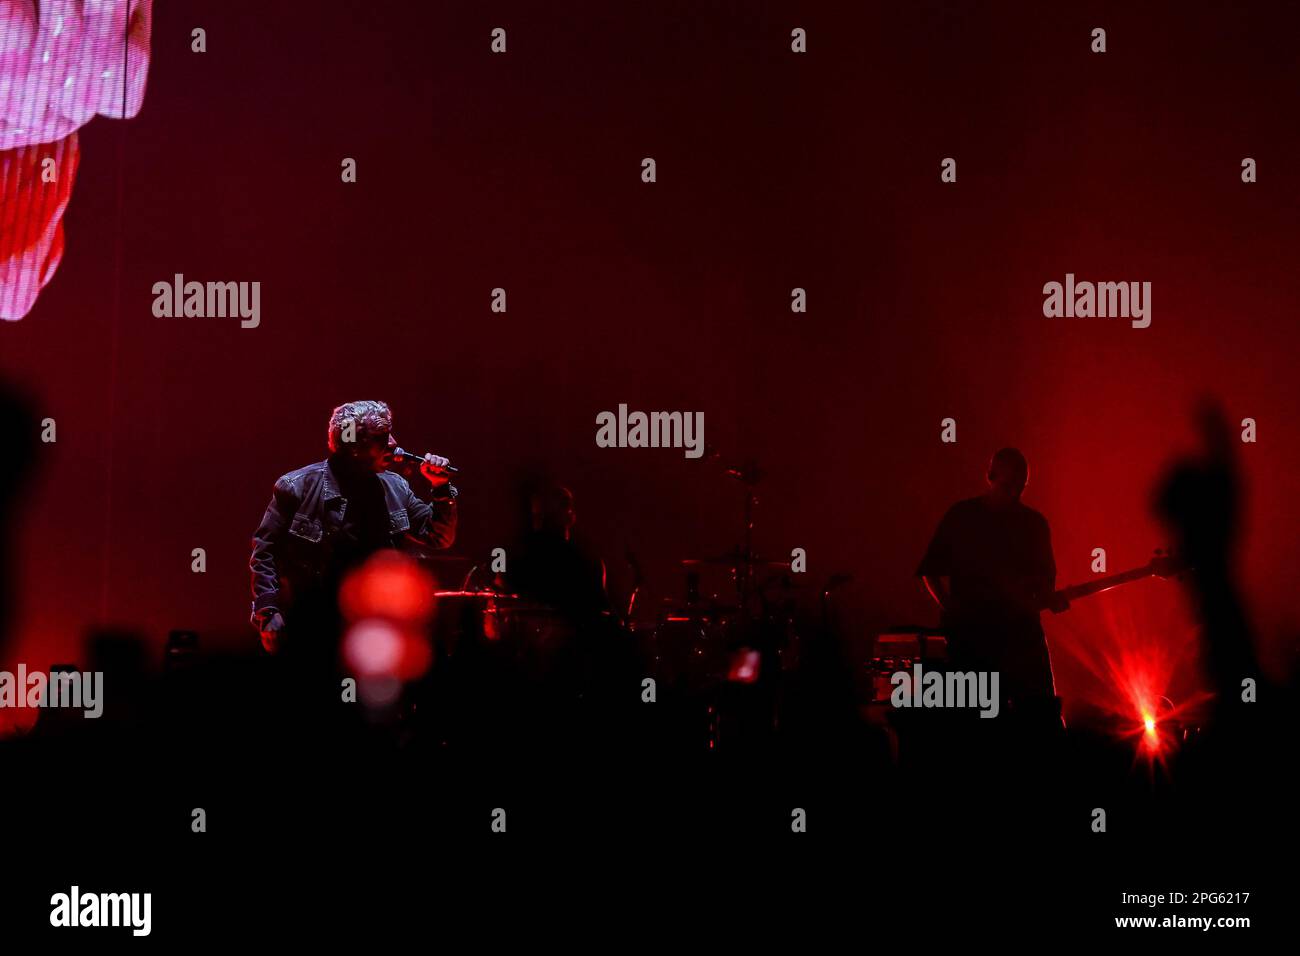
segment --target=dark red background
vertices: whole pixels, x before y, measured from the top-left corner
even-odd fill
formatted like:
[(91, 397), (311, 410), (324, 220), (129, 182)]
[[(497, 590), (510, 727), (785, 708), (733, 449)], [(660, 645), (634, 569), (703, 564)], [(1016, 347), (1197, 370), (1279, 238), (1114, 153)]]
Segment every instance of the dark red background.
[[(1023, 448), (1034, 470), (1026, 500), (1050, 517), (1062, 583), (1088, 579), (1092, 548), (1106, 547), (1112, 570), (1143, 562), (1165, 536), (1148, 512), (1150, 487), (1187, 440), (1193, 398), (1217, 393), (1233, 419), (1256, 418), (1260, 442), (1240, 449), (1249, 491), (1243, 572), (1270, 666), (1285, 666), (1295, 639), (1297, 421), (1295, 279), (1299, 92), (1294, 18), (1283, 4), (900, 4), (892, 11), (845, 4), (524, 4), (226, 3), (157, 4), (149, 91), (138, 119), (87, 126), (62, 267), (28, 319), (0, 329), (0, 367), (58, 421), (23, 514), (18, 642), (10, 654), (34, 667), (80, 656), (83, 635), (98, 623), (141, 628), (159, 645), (170, 627), (194, 627), (218, 644), (257, 640), (246, 628), (248, 540), (278, 474), (321, 457), (331, 406), (366, 396), (390, 401), (402, 443), (450, 455), (464, 468), (461, 553), (509, 543), (520, 479), (546, 471), (575, 488), (584, 532), (607, 556), (615, 588), (625, 586), (624, 546), (642, 556), (653, 601), (681, 588), (675, 559), (724, 551), (738, 539), (739, 491), (712, 466), (672, 451), (597, 449), (594, 415), (613, 408), (703, 410), (708, 442), (767, 468), (756, 542), (775, 558), (806, 547), (813, 581), (849, 572), (847, 635), (861, 639), (888, 622), (934, 618), (911, 573), (940, 514), (956, 498), (978, 493), (987, 455), (1005, 443)], [(1175, 698), (1193, 690), (1192, 621), (1176, 586), (1148, 582), (1095, 599), (1047, 625), (1066, 703), (1097, 690), (1076, 656), (1143, 646)], [(1041, 286), (1069, 272), (1082, 279), (1152, 281), (1153, 324), (1043, 318)], [(243, 331), (234, 319), (154, 319), (151, 286), (179, 271), (189, 279), (262, 282), (262, 327)], [(489, 31), (508, 29), (508, 55), (489, 54)], [(1108, 53), (1088, 52), (1092, 27), (1108, 29)], [(808, 289), (809, 313), (789, 312), (792, 287)], [(789, 52), (792, 27), (808, 30), (808, 55)], [(341, 158), (358, 159), (359, 183), (340, 183)], [(939, 161), (957, 158), (959, 182), (940, 184)], [(958, 444), (939, 443), (943, 417), (958, 419)], [(508, 289), (509, 313), (488, 311), (494, 286)], [(192, 27), (207, 29), (209, 53), (190, 53)], [(1259, 161), (1259, 183), (1240, 182), (1244, 156)], [(658, 160), (658, 183), (639, 181), (644, 156)], [(193, 547), (207, 549), (208, 573), (190, 572)]]

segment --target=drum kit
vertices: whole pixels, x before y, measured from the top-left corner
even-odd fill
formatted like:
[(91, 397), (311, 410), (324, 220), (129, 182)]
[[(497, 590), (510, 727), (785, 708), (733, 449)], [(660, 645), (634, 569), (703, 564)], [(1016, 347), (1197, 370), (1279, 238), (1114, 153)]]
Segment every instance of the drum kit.
[[(799, 667), (801, 630), (796, 613), (797, 583), (803, 576), (792, 572), (791, 562), (766, 559), (754, 550), (754, 517), (762, 474), (753, 462), (738, 466), (721, 463), (723, 474), (739, 483), (743, 495), (741, 543), (723, 554), (681, 560), (685, 592), (679, 600), (666, 599), (642, 651), (648, 670), (666, 696), (700, 718), (702, 732), (696, 739), (711, 750), (738, 748), (772, 733), (778, 725), (784, 678)], [(706, 457), (717, 463), (718, 455), (710, 449)]]
[[(795, 581), (803, 576), (792, 573), (790, 562), (764, 559), (753, 548), (754, 516), (761, 473), (754, 465), (723, 467), (723, 473), (740, 484), (743, 494), (741, 544), (722, 554), (681, 560), (685, 593), (664, 600), (654, 619), (633, 620), (634, 599), (620, 612), (605, 612), (595, 624), (611, 640), (624, 640), (639, 659), (639, 676), (654, 678), (660, 699), (677, 703), (699, 717), (698, 744), (715, 750), (724, 742), (726, 727), (737, 728), (743, 721), (725, 719), (737, 700), (744, 700), (745, 726), (755, 726), (754, 711), (762, 713), (757, 723), (775, 725), (781, 677), (799, 666), (800, 635), (795, 613)], [(434, 630), (435, 660), (457, 665), (451, 669), (501, 674), (503, 681), (536, 685), (574, 662), (572, 650), (581, 644), (581, 630), (592, 627), (520, 595), (488, 586), (474, 587), (475, 574), (472, 568), (461, 588), (438, 591)], [(429, 555), (425, 558), (435, 564), (449, 563), (443, 581), (452, 573), (451, 562), (466, 560)]]
[(739, 550), (724, 555), (680, 561), (685, 580), (685, 598), (680, 601), (665, 601), (649, 643), (654, 676), (669, 686), (695, 695), (723, 682), (756, 683), (767, 678), (766, 670), (776, 662), (783, 671), (797, 666), (799, 639), (794, 622), (793, 579), (787, 562), (770, 561)]
[(542, 681), (563, 663), (574, 645), (578, 626), (575, 621), (551, 607), (515, 594), (493, 589), (436, 591), (438, 611), (435, 621), (434, 644), (438, 658), (493, 662), (514, 674)]

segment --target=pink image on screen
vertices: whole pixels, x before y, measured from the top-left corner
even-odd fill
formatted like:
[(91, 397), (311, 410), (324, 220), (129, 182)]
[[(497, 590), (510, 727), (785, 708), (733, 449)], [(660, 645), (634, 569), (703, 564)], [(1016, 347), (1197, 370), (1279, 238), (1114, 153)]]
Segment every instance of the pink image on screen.
[(17, 320), (27, 315), (56, 271), (63, 254), (62, 216), (70, 198), (79, 158), (76, 131), (96, 115), (127, 119), (137, 114), (143, 104), (149, 61), (151, 0), (0, 0), (0, 319)]

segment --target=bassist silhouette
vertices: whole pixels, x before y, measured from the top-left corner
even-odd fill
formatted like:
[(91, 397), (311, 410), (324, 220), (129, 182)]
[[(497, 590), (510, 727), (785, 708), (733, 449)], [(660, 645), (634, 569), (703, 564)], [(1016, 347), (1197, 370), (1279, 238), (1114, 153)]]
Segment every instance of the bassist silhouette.
[(958, 670), (999, 671), (1001, 690), (1019, 710), (1057, 707), (1049, 653), (1039, 615), (1044, 607), (1059, 612), (1069, 606), (1063, 596), (1055, 594), (1056, 571), (1048, 522), (1042, 514), (1020, 502), (1030, 472), (1025, 457), (1015, 448), (1004, 448), (994, 453), (987, 471), (988, 490), (980, 496), (956, 502), (943, 517), (916, 572), (940, 608), (942, 625), (947, 633), (951, 665)]

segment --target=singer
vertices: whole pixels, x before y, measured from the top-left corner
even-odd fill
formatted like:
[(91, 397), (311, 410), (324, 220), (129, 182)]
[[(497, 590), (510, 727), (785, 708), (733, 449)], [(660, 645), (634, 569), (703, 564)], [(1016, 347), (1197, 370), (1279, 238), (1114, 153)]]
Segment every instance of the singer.
[(431, 484), (427, 502), (416, 495), (403, 476), (388, 470), (398, 446), (393, 436), (390, 406), (380, 401), (356, 401), (334, 408), (328, 427), (329, 458), (283, 475), (275, 482), (273, 496), (252, 539), (252, 623), (268, 653), (277, 653), (284, 642), (301, 658), (327, 664), (332, 661), (338, 622), (335, 601), (338, 585), (346, 571), (380, 549), (398, 547), (406, 537), (440, 549), (453, 544), (457, 522), (456, 490), (448, 481), (449, 460), (429, 454), (420, 463), (420, 472)]

